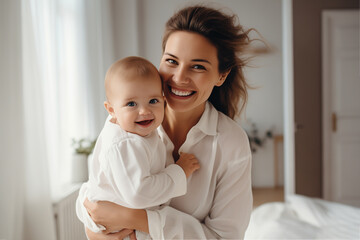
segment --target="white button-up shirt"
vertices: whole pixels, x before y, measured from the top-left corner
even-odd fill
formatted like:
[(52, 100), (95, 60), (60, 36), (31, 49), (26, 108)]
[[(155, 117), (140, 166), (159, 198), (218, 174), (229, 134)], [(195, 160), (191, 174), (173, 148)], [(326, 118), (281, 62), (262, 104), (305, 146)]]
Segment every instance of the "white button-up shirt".
[[(186, 195), (171, 199), (170, 206), (164, 206), (159, 210), (147, 210), (150, 236), (155, 239), (216, 239), (220, 238), (233, 239), (242, 239), (248, 225), (252, 209), (251, 172), (251, 153), (248, 138), (245, 132), (237, 123), (215, 109), (211, 104), (207, 101), (204, 113), (197, 124), (190, 130), (184, 143), (180, 148), (179, 152), (193, 153), (199, 161), (201, 168), (189, 177)], [(161, 126), (158, 131), (166, 147), (168, 164), (173, 163), (172, 151), (175, 147)]]
[(86, 197), (91, 201), (110, 201), (129, 208), (146, 209), (144, 208), (154, 207), (167, 202), (172, 198), (182, 195), (186, 192), (186, 175), (180, 166), (176, 164), (170, 164), (167, 166), (165, 147), (156, 130), (144, 137), (135, 134), (129, 133), (121, 129), (119, 125), (112, 123), (109, 116), (102, 131), (98, 137), (94, 151), (93, 157), (89, 163), (89, 181), (83, 184), (80, 190), (76, 208), (79, 219), (91, 230), (95, 232), (106, 229), (103, 226), (95, 224), (87, 212), (83, 204)]

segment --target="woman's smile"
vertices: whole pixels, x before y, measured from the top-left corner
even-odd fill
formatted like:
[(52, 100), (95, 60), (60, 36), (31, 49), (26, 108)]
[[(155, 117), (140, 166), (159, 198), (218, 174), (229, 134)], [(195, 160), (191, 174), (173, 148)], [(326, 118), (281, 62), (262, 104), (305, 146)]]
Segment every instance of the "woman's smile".
[(186, 90), (175, 88), (171, 86), (168, 86), (169, 89), (172, 94), (178, 97), (187, 97), (191, 96), (197, 92), (194, 91)]

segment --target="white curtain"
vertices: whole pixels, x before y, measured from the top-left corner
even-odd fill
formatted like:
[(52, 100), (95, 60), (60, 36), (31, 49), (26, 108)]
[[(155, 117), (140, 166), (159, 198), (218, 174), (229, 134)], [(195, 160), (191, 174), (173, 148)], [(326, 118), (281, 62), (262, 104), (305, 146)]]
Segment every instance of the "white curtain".
[[(102, 12), (110, 10), (109, 0), (102, 4), (97, 0), (0, 0), (0, 7), (0, 84), (1, 127), (0, 142), (1, 149), (0, 182), (1, 197), (0, 202), (0, 239), (13, 240), (21, 239), (34, 240), (44, 239), (55, 240), (56, 234), (52, 203), (51, 190), (70, 182), (71, 162), (71, 138), (80, 138), (84, 137), (95, 138), (99, 132), (106, 116), (102, 106), (104, 100), (103, 81), (106, 69), (113, 60), (111, 36), (110, 15), (104, 16)], [(103, 29), (104, 24), (109, 28)]]
[[(103, 53), (105, 42), (109, 38), (102, 28), (103, 23), (107, 18), (102, 14), (102, 10), (106, 4), (98, 0), (51, 0), (55, 3), (49, 21), (53, 21), (53, 25), (44, 27), (49, 27), (46, 32), (50, 38), (54, 36), (51, 47), (45, 51), (48, 53), (54, 51), (50, 54), (54, 59), (54, 72), (50, 72), (50, 76), (44, 79), (46, 101), (51, 100), (45, 103), (47, 109), (53, 111), (46, 114), (47, 130), (47, 139), (50, 151), (52, 184), (54, 190), (67, 183), (71, 180), (71, 155), (73, 151), (71, 144), (72, 138), (78, 139), (83, 138), (95, 139), (100, 131), (106, 116), (103, 104), (105, 98), (103, 84), (107, 63), (112, 56), (108, 56)], [(50, 61), (43, 57), (44, 64)], [(38, 5), (39, 1), (33, 0)]]
[[(79, 0), (75, 1), (69, 0), (23, 0), (23, 7), (28, 6), (29, 12), (23, 12), (23, 30), (25, 45), (29, 43), (32, 34), (34, 41), (29, 48), (22, 49), (29, 54), (29, 62), (36, 64), (31, 60), (35, 54), (38, 58), (38, 75), (37, 80), (42, 89), (39, 95), (43, 97), (42, 105), (44, 110), (44, 124), (47, 154), (49, 162), (51, 189), (55, 192), (71, 181), (72, 154), (74, 150), (71, 145), (71, 140), (83, 138), (95, 139), (100, 130), (106, 115), (102, 106), (104, 99), (103, 83), (106, 67), (104, 61), (102, 31), (102, 6), (98, 0)], [(31, 71), (37, 67), (30, 67)], [(24, 82), (31, 83), (31, 79)]]
[(46, 51), (52, 48), (52, 34), (46, 35), (46, 28), (52, 24), (51, 13), (53, 1), (37, 1), (37, 6), (34, 1), (24, 0), (21, 2), (22, 16), (21, 26), (22, 40), (22, 84), (24, 115), (23, 121), (24, 131), (24, 177), (24, 239), (56, 239), (55, 225), (51, 201), (49, 174), (48, 151), (49, 151), (46, 139), (46, 114), (53, 113), (47, 109), (45, 104), (47, 101), (46, 96), (43, 94), (45, 89), (44, 82), (53, 76), (54, 70), (54, 60), (52, 57), (52, 52)]
[(1, 210), (0, 239), (43, 239), (56, 240), (54, 219), (52, 210), (48, 170), (47, 151), (45, 141), (43, 100), (41, 82), (43, 77), (40, 70), (40, 55), (39, 48), (35, 43), (39, 39), (35, 39), (34, 22), (25, 17), (31, 11), (30, 2), (16, 0), (1, 2), (1, 29), (2, 36), (7, 36), (1, 43), (1, 108), (3, 117), (1, 121), (1, 145), (3, 146), (1, 164)]

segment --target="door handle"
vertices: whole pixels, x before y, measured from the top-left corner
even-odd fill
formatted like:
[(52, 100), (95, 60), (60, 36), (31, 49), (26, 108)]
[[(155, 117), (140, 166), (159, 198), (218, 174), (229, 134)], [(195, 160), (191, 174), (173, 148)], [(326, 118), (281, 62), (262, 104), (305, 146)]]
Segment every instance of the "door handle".
[(337, 131), (337, 117), (336, 113), (333, 112), (332, 115), (332, 131), (335, 132)]
[(295, 123), (295, 132), (296, 132), (303, 129), (304, 127), (305, 126), (301, 123)]

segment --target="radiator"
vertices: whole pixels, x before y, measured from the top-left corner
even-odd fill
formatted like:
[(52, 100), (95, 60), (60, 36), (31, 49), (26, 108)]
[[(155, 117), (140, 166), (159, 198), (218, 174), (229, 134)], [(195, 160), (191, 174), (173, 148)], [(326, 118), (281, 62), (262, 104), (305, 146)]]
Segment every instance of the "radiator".
[(88, 240), (85, 233), (84, 226), (80, 220), (76, 217), (75, 203), (79, 192), (78, 188), (65, 196), (56, 201), (53, 205), (54, 209), (57, 236), (57, 240)]

